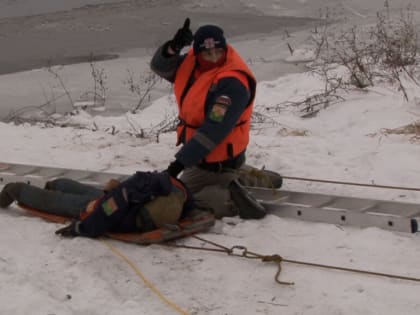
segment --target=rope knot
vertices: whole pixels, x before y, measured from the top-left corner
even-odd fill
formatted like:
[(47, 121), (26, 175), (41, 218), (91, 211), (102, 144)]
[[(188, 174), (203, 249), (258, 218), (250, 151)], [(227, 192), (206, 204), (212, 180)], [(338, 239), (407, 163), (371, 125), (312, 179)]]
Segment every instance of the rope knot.
[(283, 259), (280, 255), (276, 254), (272, 255), (268, 255), (264, 256), (261, 258), (263, 262), (279, 262), (283, 261)]

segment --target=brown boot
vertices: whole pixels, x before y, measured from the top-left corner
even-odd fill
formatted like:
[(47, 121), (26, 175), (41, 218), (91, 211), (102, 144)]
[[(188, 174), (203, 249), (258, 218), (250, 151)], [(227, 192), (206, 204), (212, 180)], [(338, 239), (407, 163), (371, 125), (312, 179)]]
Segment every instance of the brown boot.
[(278, 189), (282, 186), (283, 180), (282, 176), (275, 172), (263, 169), (259, 169), (252, 167), (248, 165), (244, 165), (238, 170), (239, 174), (239, 181), (242, 185), (250, 187), (269, 188), (274, 189)]
[(12, 203), (19, 198), (19, 196), (23, 186), (27, 184), (23, 183), (9, 183), (4, 186), (4, 187), (0, 193), (0, 208), (6, 208)]

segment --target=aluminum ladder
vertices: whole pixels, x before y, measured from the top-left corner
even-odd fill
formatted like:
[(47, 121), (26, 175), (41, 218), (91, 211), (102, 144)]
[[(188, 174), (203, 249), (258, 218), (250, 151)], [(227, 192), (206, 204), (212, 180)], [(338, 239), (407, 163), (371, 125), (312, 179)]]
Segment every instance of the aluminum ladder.
[[(398, 202), (392, 201), (366, 199), (322, 194), (299, 192), (248, 187), (249, 192), (264, 205), (269, 213), (277, 216), (309, 221), (361, 227), (377, 227), (388, 230), (413, 233), (419, 231), (418, 223), (420, 219), (420, 204)], [(0, 186), (10, 182), (20, 181), (37, 186), (43, 187), (46, 182), (53, 179), (63, 177), (69, 178), (98, 187), (103, 187), (106, 182), (112, 178), (122, 181), (130, 175), (121, 174), (39, 166), (20, 164), (0, 163)]]
[(309, 221), (361, 227), (377, 227), (388, 230), (414, 233), (418, 231), (418, 223), (420, 219), (420, 204), (349, 197), (312, 193), (276, 190), (257, 188), (248, 188), (253, 196), (257, 199), (265, 206), (269, 213), (282, 217), (292, 218)]

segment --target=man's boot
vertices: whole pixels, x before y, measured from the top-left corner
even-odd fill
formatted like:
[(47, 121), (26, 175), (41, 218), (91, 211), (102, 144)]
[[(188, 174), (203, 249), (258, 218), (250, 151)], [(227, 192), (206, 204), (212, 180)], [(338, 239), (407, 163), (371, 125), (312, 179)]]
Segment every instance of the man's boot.
[(20, 194), (21, 191), (24, 185), (27, 185), (24, 183), (9, 183), (4, 186), (4, 187), (0, 193), (0, 208), (5, 208), (9, 206), (12, 203), (19, 198)]
[(248, 165), (244, 165), (238, 170), (239, 174), (239, 181), (242, 185), (250, 187), (268, 188), (277, 189), (281, 187), (283, 182), (282, 176), (278, 173), (271, 171), (263, 169), (259, 169), (252, 167)]
[(263, 218), (266, 214), (266, 210), (237, 180), (233, 180), (229, 185), (229, 189), (233, 203), (237, 207), (239, 212), (239, 216), (244, 219), (259, 219)]

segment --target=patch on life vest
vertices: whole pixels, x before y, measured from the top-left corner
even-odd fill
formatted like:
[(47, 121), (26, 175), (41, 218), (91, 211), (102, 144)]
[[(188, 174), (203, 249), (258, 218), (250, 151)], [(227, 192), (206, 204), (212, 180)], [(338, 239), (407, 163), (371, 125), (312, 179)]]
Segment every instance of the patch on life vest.
[(214, 104), (212, 108), (212, 110), (210, 114), (210, 119), (217, 122), (221, 122), (223, 119), (227, 110), (227, 108), (225, 105), (215, 104)]
[(215, 103), (218, 104), (224, 105), (226, 106), (230, 106), (232, 102), (230, 97), (225, 95), (221, 95), (223, 96), (219, 96), (216, 100)]
[(117, 203), (116, 205), (114, 198), (110, 197), (112, 198), (107, 199), (106, 201), (102, 203), (102, 207), (106, 215), (110, 216), (111, 215), (118, 209)]
[(223, 119), (229, 106), (231, 105), (231, 98), (225, 95), (223, 95), (218, 97), (215, 101), (215, 103), (212, 108), (210, 115), (210, 119), (217, 122), (221, 122)]

